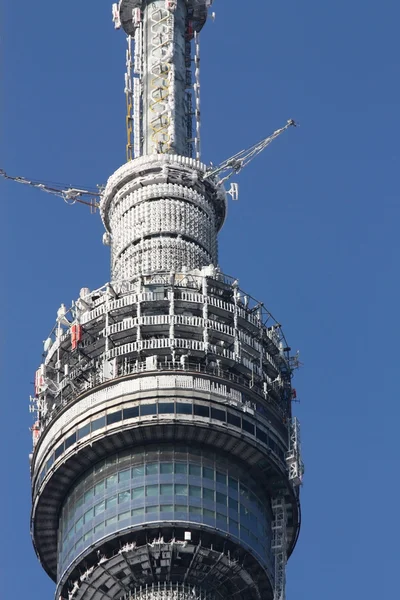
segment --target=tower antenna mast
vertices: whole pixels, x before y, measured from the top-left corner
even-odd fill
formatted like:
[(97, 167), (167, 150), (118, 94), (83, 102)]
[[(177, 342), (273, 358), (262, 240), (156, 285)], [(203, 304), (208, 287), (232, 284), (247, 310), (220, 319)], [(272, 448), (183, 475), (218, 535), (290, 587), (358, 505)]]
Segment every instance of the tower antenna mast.
[(122, 0), (112, 8), (114, 25), (128, 37), (125, 82), (127, 140), (125, 161), (98, 192), (9, 176), (2, 170), (1, 176), (55, 195), (70, 203), (83, 203), (99, 209), (111, 255), (111, 280), (93, 291), (83, 287), (70, 307), (60, 304), (53, 328), (45, 340), (29, 408), (34, 416), (31, 462), (32, 494), (31, 535), (40, 563), (56, 584), (56, 600), (285, 600), (285, 568), (297, 541), (300, 524), (300, 490), (303, 474), (299, 423), (292, 413), (292, 376), (299, 363), (297, 353), (293, 356), (280, 326), (261, 302), (242, 290), (237, 279), (223, 274), (218, 264), (218, 234), (226, 218), (227, 194), (237, 198), (237, 183), (227, 192), (223, 184), (295, 123), (291, 120), (271, 135), (214, 167), (200, 161), (200, 37), (212, 0)]

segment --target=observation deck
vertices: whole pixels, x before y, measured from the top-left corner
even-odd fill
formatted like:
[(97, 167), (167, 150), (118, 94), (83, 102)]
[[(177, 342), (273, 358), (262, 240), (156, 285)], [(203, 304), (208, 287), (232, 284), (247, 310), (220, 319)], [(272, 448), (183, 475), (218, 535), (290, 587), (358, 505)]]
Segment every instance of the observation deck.
[[(76, 600), (91, 597), (80, 579), (83, 562), (91, 572), (86, 578), (90, 589), (97, 589), (97, 598), (109, 598), (107, 586), (118, 585), (118, 595), (124, 592), (121, 562), (141, 565), (132, 588), (169, 585), (168, 572), (178, 568), (177, 583), (199, 586), (199, 592), (219, 599), (235, 592), (242, 598), (272, 597), (274, 568), (271, 550), (272, 520), (270, 497), (284, 496), (287, 515), (287, 553), (291, 552), (297, 537), (299, 522), (298, 490), (291, 479), (287, 458), (290, 448), (291, 400), (291, 362), (280, 326), (263, 307), (241, 291), (235, 279), (226, 277), (213, 267), (187, 272), (141, 276), (129, 281), (108, 284), (94, 292), (84, 289), (72, 309), (60, 308), (54, 330), (46, 343), (47, 353), (36, 380), (41, 416), (38, 438), (32, 460), (33, 505), (32, 533), (42, 565), (59, 584), (57, 593), (66, 598), (76, 583)], [(222, 571), (204, 583), (194, 565), (203, 555), (218, 556)], [(221, 592), (222, 578), (233, 555), (245, 559), (249, 570), (229, 573), (230, 584)], [(166, 569), (154, 567), (160, 546), (167, 548)]]

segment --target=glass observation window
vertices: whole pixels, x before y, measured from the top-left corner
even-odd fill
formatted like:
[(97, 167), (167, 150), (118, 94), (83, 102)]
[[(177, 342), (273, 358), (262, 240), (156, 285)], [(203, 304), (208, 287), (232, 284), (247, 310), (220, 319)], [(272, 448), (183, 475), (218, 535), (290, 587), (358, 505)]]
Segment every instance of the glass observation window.
[(173, 463), (161, 463), (160, 466), (160, 474), (172, 474), (174, 470), (174, 466)]
[(74, 485), (60, 515), (59, 569), (64, 569), (80, 553), (104, 536), (130, 526), (143, 526), (147, 520), (153, 523), (159, 520), (193, 522), (197, 525), (214, 526), (225, 534), (244, 539), (258, 554), (263, 553), (267, 563), (271, 534), (270, 524), (271, 518), (268, 500), (258, 494), (258, 484), (241, 467), (224, 463), (218, 455), (202, 449), (170, 444), (158, 449), (151, 446), (141, 449), (127, 450), (99, 462)]

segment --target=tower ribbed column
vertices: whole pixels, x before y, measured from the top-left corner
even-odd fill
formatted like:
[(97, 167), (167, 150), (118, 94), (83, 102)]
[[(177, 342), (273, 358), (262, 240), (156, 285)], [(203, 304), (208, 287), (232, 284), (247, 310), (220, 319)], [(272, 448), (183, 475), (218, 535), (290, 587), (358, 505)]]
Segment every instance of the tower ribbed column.
[(201, 180), (205, 170), (205, 166), (189, 158), (167, 155), (154, 155), (133, 160), (122, 167), (110, 178), (103, 195), (101, 211), (104, 224), (109, 233), (108, 240), (111, 246), (111, 268), (113, 280), (127, 279), (142, 273), (180, 271), (183, 267), (189, 270), (217, 264), (217, 234), (224, 220), (226, 199), (224, 191), (211, 182)]

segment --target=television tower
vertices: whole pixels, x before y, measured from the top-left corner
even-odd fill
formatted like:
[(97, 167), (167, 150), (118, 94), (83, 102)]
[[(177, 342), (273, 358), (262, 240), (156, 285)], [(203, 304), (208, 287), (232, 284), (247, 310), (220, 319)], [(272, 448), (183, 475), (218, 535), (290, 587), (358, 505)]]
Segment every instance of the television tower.
[(36, 415), (33, 431), (31, 529), (34, 546), (43, 568), (57, 584), (56, 600), (285, 600), (285, 564), (296, 543), (300, 521), (299, 490), (303, 473), (298, 420), (292, 417), (292, 376), (298, 357), (292, 356), (280, 326), (262, 304), (241, 290), (237, 279), (223, 275), (218, 266), (217, 235), (225, 220), (227, 195), (237, 198), (236, 183), (226, 192), (224, 183), (295, 122), (291, 121), (265, 139), (214, 168), (200, 162), (200, 32), (206, 21), (211, 0), (123, 0), (113, 7), (113, 23), (127, 34), (125, 91), (127, 103), (127, 162), (112, 174), (102, 192), (58, 188), (21, 178), (11, 178), (77, 202), (99, 207), (105, 229), (104, 242), (111, 247), (111, 282), (93, 291), (84, 287), (70, 309), (61, 304), (52, 332), (44, 344), (43, 361), (36, 373), (31, 409)]

